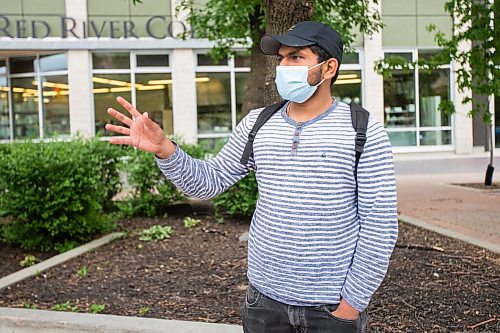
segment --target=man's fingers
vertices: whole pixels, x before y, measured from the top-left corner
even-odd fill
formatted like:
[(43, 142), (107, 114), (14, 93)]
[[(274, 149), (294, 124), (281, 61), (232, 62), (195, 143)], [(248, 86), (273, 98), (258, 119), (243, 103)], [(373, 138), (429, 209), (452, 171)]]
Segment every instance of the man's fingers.
[(137, 117), (141, 115), (141, 113), (134, 108), (132, 104), (131, 104), (126, 100), (122, 97), (120, 96), (115, 100), (121, 105), (134, 117)]
[(132, 145), (132, 141), (130, 137), (114, 137), (109, 139), (109, 143), (115, 144), (128, 145)]
[(108, 108), (107, 111), (107, 113), (123, 123), (130, 127), (132, 125), (133, 121), (133, 120), (126, 116), (122, 113), (112, 108)]
[(154, 122), (154, 121), (150, 119), (148, 114), (149, 113), (145, 112), (142, 117), (144, 119), (143, 122), (146, 127), (151, 130), (154, 130), (158, 128), (160, 126)]
[(111, 131), (122, 134), (126, 135), (130, 135), (130, 129), (126, 127), (113, 125), (111, 124), (106, 124), (105, 127), (105, 129)]

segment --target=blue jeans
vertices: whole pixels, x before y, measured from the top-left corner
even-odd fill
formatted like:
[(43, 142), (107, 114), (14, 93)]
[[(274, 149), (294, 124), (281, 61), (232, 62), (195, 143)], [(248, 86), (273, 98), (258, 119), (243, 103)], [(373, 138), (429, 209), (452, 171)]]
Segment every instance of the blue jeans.
[(249, 283), (242, 315), (244, 333), (268, 333), (266, 332), (278, 333), (364, 333), (366, 329), (368, 321), (367, 310), (363, 311), (356, 320), (347, 320), (334, 317), (331, 313), (337, 308), (338, 304), (315, 306), (294, 306), (285, 304), (274, 300), (264, 295)]

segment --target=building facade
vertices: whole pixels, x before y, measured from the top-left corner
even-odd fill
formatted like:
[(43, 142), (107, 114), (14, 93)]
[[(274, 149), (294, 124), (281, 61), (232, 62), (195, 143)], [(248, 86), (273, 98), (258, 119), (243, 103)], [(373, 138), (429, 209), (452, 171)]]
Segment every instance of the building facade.
[[(122, 95), (161, 125), (167, 134), (173, 134), (189, 142), (204, 141), (211, 143), (227, 137), (242, 117), (241, 108), (245, 83), (249, 72), (249, 59), (242, 54), (215, 63), (207, 54), (213, 44), (205, 40), (190, 38), (184, 40), (174, 37), (186, 31), (185, 13), (176, 14), (177, 1), (147, 0), (135, 7), (130, 0), (0, 0), (0, 142), (6, 143), (15, 140), (67, 137), (78, 134), (86, 136), (109, 136), (103, 126), (111, 120), (105, 111), (109, 107), (118, 107), (115, 98)], [(425, 28), (432, 23), (445, 33), (451, 33), (452, 21), (443, 8), (445, 0), (378, 0), (385, 28), (373, 35), (359, 35), (354, 46), (355, 52), (345, 56), (338, 80), (331, 90), (334, 97), (347, 102), (353, 100), (362, 104), (377, 118), (384, 123), (396, 152), (453, 151), (459, 154), (471, 152), (478, 146), (484, 145), (484, 128), (466, 116), (472, 106), (460, 104), (464, 93), (458, 92), (453, 73), (457, 64), (448, 64), (430, 74), (416, 69), (411, 72), (395, 71), (391, 79), (384, 79), (373, 70), (376, 61), (388, 55), (398, 55), (410, 60), (429, 57), (438, 50), (432, 34)], [(441, 113), (437, 107), (442, 100), (451, 100), (458, 111), (451, 116)], [(496, 123), (500, 125), (498, 103), (491, 101), (491, 107)], [(500, 127), (496, 126), (496, 145), (500, 145)]]

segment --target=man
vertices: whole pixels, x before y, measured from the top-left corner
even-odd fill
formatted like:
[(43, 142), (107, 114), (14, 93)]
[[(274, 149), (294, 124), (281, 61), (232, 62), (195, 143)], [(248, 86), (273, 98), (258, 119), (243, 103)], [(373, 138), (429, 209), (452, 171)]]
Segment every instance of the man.
[(282, 35), (263, 36), (260, 47), (264, 53), (278, 56), (276, 83), (279, 93), (288, 102), (266, 122), (255, 137), (252, 155), (247, 165), (240, 164), (240, 160), (251, 129), (261, 109), (251, 111), (238, 125), (228, 142), (216, 157), (207, 161), (193, 159), (165, 137), (161, 128), (123, 99), (117, 99), (132, 115), (132, 119), (111, 108), (107, 112), (128, 126), (106, 125), (106, 129), (126, 135), (126, 137), (109, 139), (111, 143), (131, 145), (155, 154), (158, 166), (172, 182), (189, 196), (206, 199), (216, 196), (243, 177), (251, 170), (255, 170), (259, 189), (259, 198), (250, 228), (248, 244), (248, 273), (249, 285), (243, 310), (244, 332), (364, 332), (367, 324), (366, 309), (370, 299), (384, 278), (397, 235), (396, 189), (390, 141), (382, 125), (370, 117), (367, 132), (367, 139), (355, 177), (354, 171), (355, 152), (354, 147), (355, 136), (349, 106), (332, 98), (329, 88), (337, 77), (342, 58), (343, 46), (340, 34), (320, 22), (301, 22)]

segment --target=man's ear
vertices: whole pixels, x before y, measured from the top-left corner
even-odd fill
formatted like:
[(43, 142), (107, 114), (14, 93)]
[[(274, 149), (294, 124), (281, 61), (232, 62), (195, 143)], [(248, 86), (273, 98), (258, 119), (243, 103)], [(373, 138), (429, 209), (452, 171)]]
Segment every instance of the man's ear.
[(326, 79), (330, 79), (334, 77), (337, 71), (338, 67), (338, 60), (334, 58), (327, 59), (325, 64), (327, 65), (326, 69), (324, 73), (324, 78)]

